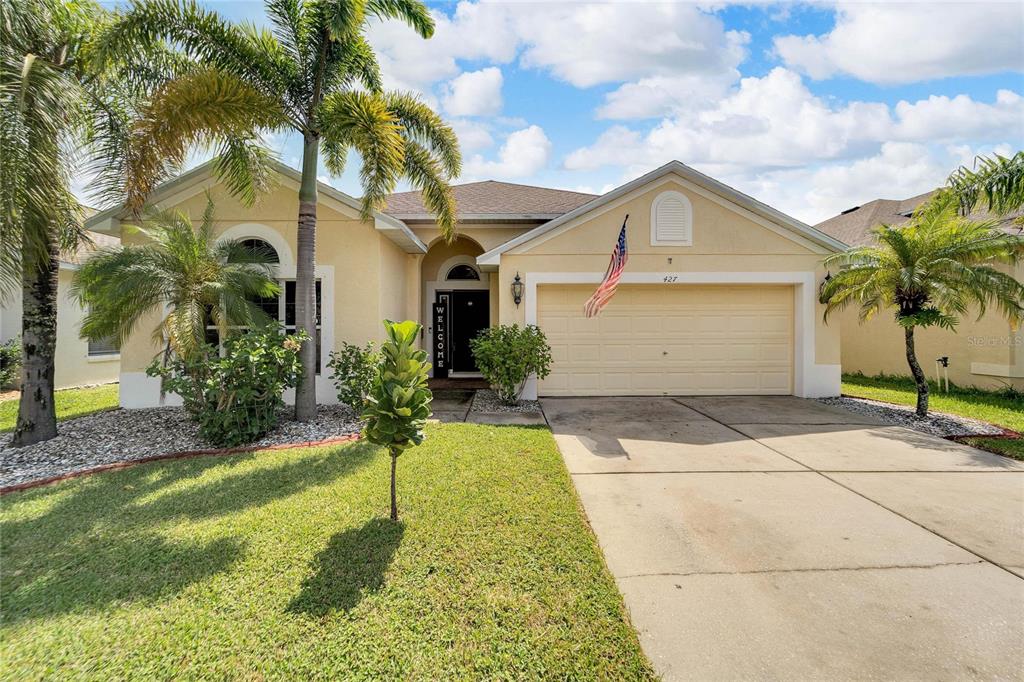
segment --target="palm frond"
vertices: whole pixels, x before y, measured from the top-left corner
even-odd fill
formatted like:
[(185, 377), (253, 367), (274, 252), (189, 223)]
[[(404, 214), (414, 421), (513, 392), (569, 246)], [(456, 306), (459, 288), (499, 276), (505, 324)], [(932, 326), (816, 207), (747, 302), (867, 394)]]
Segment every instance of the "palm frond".
[(432, 37), (435, 27), (434, 22), (425, 4), (419, 0), (369, 0), (366, 5), (366, 13), (385, 19), (396, 19), (403, 20), (424, 38)]
[(406, 135), (412, 140), (428, 148), (440, 161), (445, 172), (449, 178), (457, 177), (461, 172), (461, 155), (457, 137), (452, 129), (429, 107), (417, 97), (406, 93), (391, 92), (384, 95), (387, 106), (403, 127)]
[(961, 212), (966, 215), (972, 212), (979, 204), (983, 204), (987, 210), (1002, 215), (1012, 212), (1024, 206), (1024, 151), (1019, 151), (1009, 158), (996, 154), (991, 157), (977, 156), (973, 168), (961, 167), (950, 176), (947, 184), (957, 198)]
[(421, 196), (425, 207), (434, 217), (442, 236), (450, 243), (456, 237), (456, 203), (451, 189), (445, 177), (440, 163), (424, 148), (414, 141), (406, 141), (404, 176), (409, 179), (412, 185), (421, 190)]
[[(132, 157), (129, 161), (125, 185), (126, 205), (133, 210), (140, 209), (152, 187), (182, 163), (188, 150), (197, 144), (222, 142), (228, 145), (224, 150), (231, 157), (219, 170), (237, 172), (227, 176), (240, 187), (247, 186), (246, 177), (257, 178), (252, 161), (266, 157), (252, 150), (257, 131), (278, 128), (286, 124), (286, 117), (277, 99), (255, 89), (243, 81), (220, 70), (205, 69), (171, 81), (155, 95), (143, 113), (144, 117), (136, 128)], [(243, 149), (237, 146), (238, 139), (249, 143)]]
[(320, 111), (319, 122), (325, 139), (333, 138), (347, 142), (360, 154), (362, 161), (360, 176), (363, 191), (362, 212), (364, 218), (369, 218), (374, 211), (382, 208), (387, 195), (392, 192), (404, 170), (405, 141), (402, 135), (402, 128), (396, 117), (388, 108), (384, 99), (371, 93), (349, 91), (332, 93), (325, 99)]
[(240, 137), (228, 137), (222, 146), (216, 159), (214, 167), (216, 175), (224, 181), (229, 191), (245, 205), (250, 206), (254, 205), (261, 194), (268, 192), (274, 184), (274, 177), (272, 163), (274, 156), (263, 144), (250, 138)]

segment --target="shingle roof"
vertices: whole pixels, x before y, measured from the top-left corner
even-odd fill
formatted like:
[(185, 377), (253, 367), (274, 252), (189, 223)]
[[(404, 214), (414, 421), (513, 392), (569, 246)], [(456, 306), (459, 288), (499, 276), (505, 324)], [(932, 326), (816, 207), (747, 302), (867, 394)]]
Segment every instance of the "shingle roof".
[[(867, 244), (873, 241), (871, 230), (880, 224), (899, 225), (908, 221), (911, 213), (920, 205), (932, 197), (939, 190), (935, 189), (903, 200), (876, 199), (821, 222), (814, 227), (834, 238), (853, 246)], [(1000, 221), (1006, 230), (1015, 232), (1018, 228), (1012, 221), (1024, 214), (1024, 211), (1019, 211), (1003, 217)], [(988, 219), (994, 217), (982, 210), (972, 213), (971, 217), (978, 219)]]
[[(459, 216), (492, 216), (496, 218), (515, 215), (529, 215), (549, 218), (566, 213), (594, 199), (597, 195), (489, 180), (453, 186)], [(394, 193), (388, 197), (385, 212), (396, 217), (426, 217), (428, 213), (421, 200), (420, 191)]]

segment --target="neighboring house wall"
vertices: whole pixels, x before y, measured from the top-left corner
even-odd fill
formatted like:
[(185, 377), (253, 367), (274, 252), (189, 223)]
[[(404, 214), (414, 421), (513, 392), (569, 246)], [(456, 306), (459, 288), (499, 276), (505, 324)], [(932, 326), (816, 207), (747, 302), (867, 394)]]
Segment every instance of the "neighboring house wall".
[[(675, 176), (667, 176), (638, 189), (501, 254), (497, 286), (501, 324), (535, 322), (537, 283), (568, 281), (581, 273), (603, 275), (625, 214), (629, 214), (628, 234), (629, 262), (622, 282), (658, 283), (663, 276), (678, 276), (677, 283), (748, 284), (754, 287), (787, 284), (793, 287), (796, 309), (798, 382), (794, 392), (808, 396), (837, 394), (839, 386), (839, 328), (822, 323), (823, 306), (816, 302), (817, 286), (825, 274), (821, 262), (828, 250), (782, 227), (775, 225)], [(651, 203), (666, 190), (680, 192), (691, 201), (693, 213), (692, 246), (651, 246)], [(512, 300), (511, 285), (517, 271), (528, 285), (523, 303), (517, 307)], [(799, 346), (808, 339), (813, 347), (804, 349)]]
[[(59, 389), (86, 385), (116, 382), (119, 374), (120, 354), (96, 353), (90, 355), (88, 342), (78, 337), (85, 311), (68, 296), (74, 272), (71, 265), (62, 264), (58, 278), (58, 302), (57, 341), (55, 363), (55, 387)], [(22, 308), (20, 291), (15, 291), (5, 300), (0, 309), (0, 342), (19, 337), (22, 329)]]
[[(963, 317), (955, 332), (936, 328), (916, 329), (915, 334), (916, 355), (928, 378), (936, 378), (935, 359), (944, 356), (950, 357), (949, 379), (958, 385), (992, 389), (1010, 386), (1024, 390), (1024, 329), (1013, 330), (1004, 317), (991, 310), (978, 321), (976, 309)], [(861, 324), (856, 309), (849, 309), (837, 315), (830, 323), (842, 329), (842, 371), (849, 373), (908, 375), (903, 329), (895, 322), (892, 311), (884, 312)], [(1024, 282), (1024, 265), (1017, 265), (1015, 273)]]

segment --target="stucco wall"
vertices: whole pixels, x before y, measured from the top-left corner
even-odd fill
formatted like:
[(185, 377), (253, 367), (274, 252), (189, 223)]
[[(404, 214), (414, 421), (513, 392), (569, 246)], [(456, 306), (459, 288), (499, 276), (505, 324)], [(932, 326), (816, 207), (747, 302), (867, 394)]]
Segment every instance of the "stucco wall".
[[(118, 355), (96, 356), (91, 359), (88, 355), (88, 341), (79, 338), (80, 328), (85, 311), (68, 296), (74, 270), (62, 266), (58, 280), (58, 305), (57, 338), (55, 365), (55, 387), (62, 388), (114, 382), (118, 380), (120, 360)], [(0, 315), (0, 343), (21, 335), (22, 309), (20, 292), (13, 292), (2, 304)]]

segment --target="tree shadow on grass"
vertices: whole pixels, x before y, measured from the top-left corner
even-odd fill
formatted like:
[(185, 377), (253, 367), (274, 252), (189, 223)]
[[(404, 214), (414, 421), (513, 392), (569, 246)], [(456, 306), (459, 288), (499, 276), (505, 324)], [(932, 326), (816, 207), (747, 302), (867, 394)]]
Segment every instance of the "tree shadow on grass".
[(315, 573), (304, 581), (300, 592), (287, 607), (287, 611), (321, 617), (338, 610), (347, 611), (358, 605), (363, 598), (379, 590), (384, 585), (384, 577), (404, 534), (404, 524), (386, 519), (372, 519), (360, 527), (351, 529), (335, 534), (316, 558)]
[[(159, 530), (171, 524), (236, 514), (344, 477), (371, 460), (376, 449), (363, 443), (332, 449), (312, 457), (305, 456), (273, 466), (234, 472), (257, 455), (210, 457), (155, 463), (89, 477), (72, 483), (26, 491), (4, 498), (4, 505), (61, 496), (44, 514), (0, 523), (0, 552), (3, 556), (0, 609), (7, 623), (104, 607), (108, 605), (169, 598), (190, 585), (227, 570), (245, 554), (245, 542), (234, 533), (200, 539), (172, 537)], [(232, 471), (219, 480), (205, 482), (200, 479), (211, 468), (227, 466)], [(181, 489), (158, 493), (175, 484), (186, 484)], [(160, 495), (148, 502), (139, 502), (153, 493)]]

